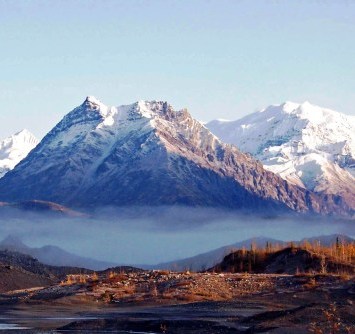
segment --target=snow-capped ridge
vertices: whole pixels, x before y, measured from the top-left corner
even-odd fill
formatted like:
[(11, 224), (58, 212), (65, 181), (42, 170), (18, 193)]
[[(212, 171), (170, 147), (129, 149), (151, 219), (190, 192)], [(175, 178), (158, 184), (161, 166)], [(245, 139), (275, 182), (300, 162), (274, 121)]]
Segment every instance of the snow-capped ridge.
[(92, 103), (95, 104), (99, 105), (103, 103), (102, 102), (94, 96), (87, 96), (84, 102)]
[(278, 174), (288, 181), (313, 191), (334, 194), (342, 194), (355, 203), (355, 117), (343, 114), (333, 110), (314, 105), (307, 101), (300, 104), (288, 101), (279, 105), (272, 105), (259, 112), (255, 112), (235, 121), (224, 123), (214, 121), (208, 122), (207, 127), (225, 142), (237, 145), (242, 151), (250, 153), (262, 162), (265, 168)]
[[(80, 207), (86, 207), (112, 205), (186, 205), (258, 210), (264, 209), (293, 210), (299, 212), (336, 213), (345, 213), (347, 208), (342, 201), (336, 203), (331, 196), (324, 205), (321, 197), (286, 182), (276, 175), (265, 170), (261, 163), (232, 145), (225, 144), (202, 124), (193, 118), (186, 109), (175, 110), (167, 101), (138, 101), (131, 104), (114, 107), (106, 106), (95, 98), (89, 96), (82, 104), (70, 112), (48, 133), (35, 150), (10, 173), (0, 181), (0, 200), (7, 201), (29, 200), (35, 198)], [(268, 116), (268, 125), (276, 125), (277, 113), (275, 108)], [(228, 122), (223, 125), (233, 126), (234, 122)], [(246, 120), (245, 125), (257, 123)], [(245, 126), (245, 133), (253, 128)]]
[(14, 134), (0, 141), (0, 178), (4, 176), (7, 172), (13, 169), (20, 161), (24, 159), (31, 150), (36, 147), (39, 142), (35, 136), (31, 132), (26, 129), (22, 129)]

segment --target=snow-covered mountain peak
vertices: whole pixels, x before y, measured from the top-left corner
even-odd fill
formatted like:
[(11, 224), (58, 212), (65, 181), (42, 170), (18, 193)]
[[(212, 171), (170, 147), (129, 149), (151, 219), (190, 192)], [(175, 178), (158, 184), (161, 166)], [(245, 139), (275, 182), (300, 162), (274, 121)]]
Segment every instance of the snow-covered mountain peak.
[(355, 197), (355, 117), (343, 114), (333, 110), (316, 106), (307, 101), (301, 104), (290, 102), (286, 102), (280, 105), (273, 105), (244, 117), (240, 120), (224, 123), (213, 121), (206, 124), (209, 129), (225, 142), (237, 145), (242, 151), (251, 153), (264, 164), (265, 168), (278, 174), (285, 179), (298, 185), (314, 191), (324, 191), (329, 193), (350, 195)]
[(87, 96), (85, 100), (85, 102), (91, 103), (99, 105), (103, 103), (102, 102), (94, 96)]
[(19, 131), (14, 134), (14, 136), (33, 136), (33, 135), (30, 131), (26, 129), (23, 129)]
[(4, 158), (5, 156), (8, 157), (8, 155), (13, 155), (15, 151), (17, 151), (25, 149), (29, 147), (33, 147), (32, 148), (38, 144), (38, 140), (36, 138), (31, 132), (26, 129), (24, 129), (18, 132), (17, 132), (13, 135), (6, 138), (1, 141), (0, 142), (0, 159)]
[(109, 109), (108, 106), (107, 106), (94, 96), (87, 96), (85, 100), (82, 105), (83, 106), (82, 110), (90, 110), (95, 111), (99, 113), (104, 116), (106, 115)]
[(272, 110), (274, 110), (275, 111), (280, 109), (280, 107), (282, 111), (286, 113), (291, 113), (298, 108), (299, 108), (300, 104), (298, 103), (293, 102), (289, 101), (286, 101), (280, 105), (279, 104), (273, 105), (271, 105), (261, 110), (260, 113), (269, 112)]
[(7, 172), (15, 167), (21, 160), (25, 158), (30, 151), (38, 144), (37, 138), (29, 131), (26, 129), (24, 129), (6, 138), (0, 142), (0, 178), (4, 176)]
[(308, 101), (304, 101), (303, 103), (298, 103), (287, 101), (280, 105), (272, 105), (264, 109), (259, 112), (253, 114), (259, 114), (266, 113), (270, 115), (273, 114), (273, 116), (278, 115), (284, 115), (288, 114), (291, 115), (295, 115), (301, 119), (306, 119), (309, 121), (319, 123), (324, 121), (323, 117), (327, 118), (331, 117), (336, 118), (350, 117), (333, 110), (321, 107), (313, 104)]
[(10, 137), (8, 139), (13, 142), (20, 143), (22, 142), (31, 144), (36, 145), (38, 144), (38, 140), (37, 139), (30, 131), (26, 129), (22, 129)]
[[(333, 211), (345, 213), (347, 206), (335, 203), (331, 196), (323, 206), (322, 198), (287, 183), (278, 176), (265, 170), (260, 163), (247, 154), (242, 153), (235, 146), (225, 144), (209, 131), (203, 124), (192, 118), (186, 109), (176, 110), (165, 101), (139, 101), (132, 104), (110, 107), (89, 96), (83, 103), (68, 114), (52, 129), (26, 159), (0, 181), (0, 200), (9, 201), (30, 200), (35, 198), (78, 206), (125, 205), (168, 205), (172, 204), (214, 206), (256, 209), (267, 208), (328, 213)], [(276, 127), (278, 115), (275, 107), (271, 114), (264, 112), (252, 117), (267, 116), (268, 121), (261, 124)], [(245, 131), (258, 128), (258, 122), (248, 118), (243, 124), (251, 124)], [(280, 135), (293, 128), (291, 123), (286, 122), (279, 131)], [(228, 127), (235, 122), (227, 122)], [(266, 135), (273, 131), (269, 128)]]
[(174, 109), (168, 102), (164, 101), (158, 101), (154, 100), (150, 101), (144, 101), (142, 100), (135, 103), (136, 107), (136, 111), (142, 115), (143, 117), (150, 118), (155, 118), (174, 119), (179, 115), (185, 111), (183, 110), (179, 111), (175, 111)]

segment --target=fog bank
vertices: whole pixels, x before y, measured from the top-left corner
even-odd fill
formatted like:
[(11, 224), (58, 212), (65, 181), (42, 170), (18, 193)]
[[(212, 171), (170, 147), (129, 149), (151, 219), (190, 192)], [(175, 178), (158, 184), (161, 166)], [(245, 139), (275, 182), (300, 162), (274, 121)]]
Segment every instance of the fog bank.
[(16, 214), (7, 213), (0, 216), (0, 240), (10, 234), (17, 236), (30, 246), (35, 247), (46, 245), (56, 245), (70, 252), (87, 257), (124, 264), (153, 264), (188, 257), (249, 238), (263, 236), (283, 240), (297, 240), (307, 237), (338, 233), (354, 236), (354, 221), (341, 221), (327, 218), (306, 218), (286, 216), (282, 217), (265, 217), (213, 209), (173, 207), (140, 208), (103, 208), (96, 211), (91, 218), (68, 218), (51, 215), (17, 211)]

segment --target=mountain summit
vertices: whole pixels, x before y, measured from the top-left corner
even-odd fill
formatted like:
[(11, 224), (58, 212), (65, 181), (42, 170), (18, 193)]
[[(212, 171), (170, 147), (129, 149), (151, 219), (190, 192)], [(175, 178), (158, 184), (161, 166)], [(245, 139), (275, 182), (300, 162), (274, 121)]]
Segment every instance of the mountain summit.
[(237, 145), (244, 152), (248, 152), (261, 161), (266, 169), (276, 173), (286, 180), (301, 187), (320, 193), (341, 195), (351, 205), (355, 208), (355, 117), (345, 115), (335, 111), (319, 107), (306, 102), (299, 104), (290, 101), (280, 105), (270, 106), (262, 111), (253, 113), (237, 121), (212, 121), (206, 125), (210, 130), (225, 142)]
[(22, 159), (26, 157), (29, 152), (38, 144), (38, 141), (34, 135), (25, 129), (5, 139), (0, 142), (0, 178), (4, 176), (8, 171), (13, 169)]
[(291, 210), (306, 212), (342, 212), (347, 209), (341, 201), (335, 202), (330, 196), (325, 202), (319, 197), (297, 186), (290, 184), (275, 174), (265, 170), (261, 164), (249, 155), (241, 152), (234, 146), (223, 143), (200, 123), (192, 118), (186, 109), (175, 111), (169, 103), (160, 101), (142, 101), (117, 107), (108, 107), (93, 97), (87, 97), (83, 103), (68, 114), (48, 133), (37, 147), (12, 171), (0, 180), (0, 200), (13, 201), (36, 199), (57, 202), (76, 207), (92, 207), (108, 205), (122, 206), (127, 205), (169, 205), (173, 204), (199, 206), (239, 208), (254, 210), (265, 209)]

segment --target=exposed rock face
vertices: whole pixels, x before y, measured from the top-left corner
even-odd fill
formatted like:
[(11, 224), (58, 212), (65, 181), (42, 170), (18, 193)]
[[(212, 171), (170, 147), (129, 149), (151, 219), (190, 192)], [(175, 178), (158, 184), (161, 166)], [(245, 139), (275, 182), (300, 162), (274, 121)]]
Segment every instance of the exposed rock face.
[(16, 168), (0, 180), (0, 200), (13, 201), (36, 199), (56, 202), (72, 206), (85, 207), (112, 205), (118, 206), (129, 205), (168, 205), (173, 204), (239, 208), (257, 210), (273, 209), (323, 213), (346, 213), (349, 208), (340, 200), (329, 196), (324, 200), (310, 192), (286, 181), (271, 172), (265, 170), (261, 164), (250, 156), (239, 151), (237, 147), (223, 143), (199, 122), (193, 119), (185, 109), (176, 112), (167, 102), (146, 101), (118, 107), (108, 107), (93, 97), (88, 97), (84, 103), (69, 113)]
[(228, 143), (237, 145), (244, 152), (248, 152), (261, 161), (266, 169), (278, 174), (289, 182), (318, 193), (338, 195), (351, 207), (355, 210), (355, 117), (342, 114), (338, 112), (313, 105), (308, 102), (301, 104), (287, 102), (281, 105), (270, 106), (262, 111), (253, 113), (236, 121), (223, 121), (216, 120), (207, 124), (208, 128), (222, 140)]

